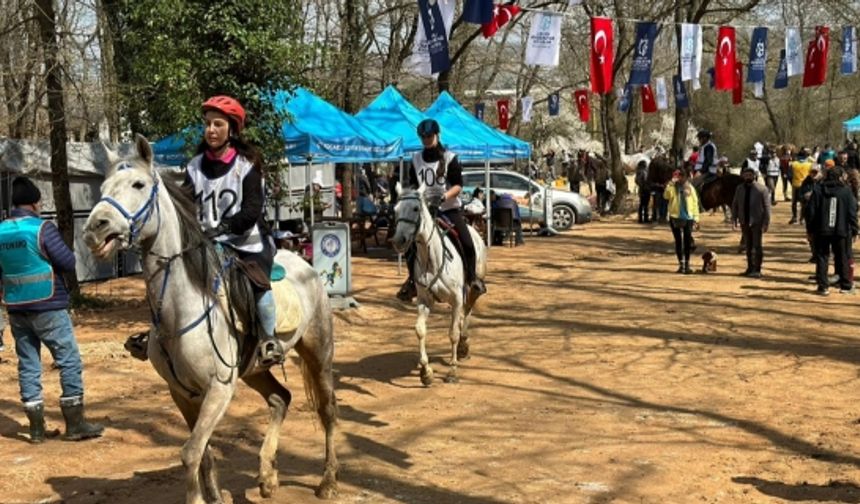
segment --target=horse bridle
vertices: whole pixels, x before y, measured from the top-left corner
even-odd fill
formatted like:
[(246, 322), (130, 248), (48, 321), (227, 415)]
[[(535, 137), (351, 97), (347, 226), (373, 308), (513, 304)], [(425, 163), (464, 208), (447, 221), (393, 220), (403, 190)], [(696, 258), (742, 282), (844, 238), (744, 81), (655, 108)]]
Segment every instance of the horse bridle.
[(418, 218), (414, 220), (410, 219), (405, 219), (397, 218), (396, 223), (402, 222), (408, 224), (414, 225), (414, 231), (411, 233), (410, 240), (414, 241), (422, 222), (421, 218), (422, 214), (420, 207), (424, 204), (422, 199), (420, 195), (416, 194), (408, 194), (408, 195), (401, 197), (399, 201), (416, 200), (419, 204)]
[[(149, 197), (143, 205), (133, 214), (126, 209), (123, 205), (113, 198), (109, 196), (104, 196), (98, 201), (108, 203), (118, 211), (127, 220), (129, 227), (129, 240), (128, 247), (135, 246), (142, 229), (153, 215), (153, 210), (158, 211), (158, 198), (159, 180), (158, 176), (154, 172), (153, 177), (153, 185)], [(117, 166), (117, 171), (133, 168), (130, 164), (126, 162), (122, 162)], [(160, 217), (158, 223), (160, 229)]]

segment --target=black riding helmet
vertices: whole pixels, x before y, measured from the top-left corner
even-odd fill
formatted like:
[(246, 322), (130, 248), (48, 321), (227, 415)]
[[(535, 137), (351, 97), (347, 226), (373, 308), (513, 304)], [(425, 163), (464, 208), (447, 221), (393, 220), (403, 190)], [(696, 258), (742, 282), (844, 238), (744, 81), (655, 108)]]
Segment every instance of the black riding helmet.
[(423, 137), (441, 133), (440, 132), (440, 128), (438, 122), (433, 119), (425, 119), (420, 122), (417, 127), (417, 134)]

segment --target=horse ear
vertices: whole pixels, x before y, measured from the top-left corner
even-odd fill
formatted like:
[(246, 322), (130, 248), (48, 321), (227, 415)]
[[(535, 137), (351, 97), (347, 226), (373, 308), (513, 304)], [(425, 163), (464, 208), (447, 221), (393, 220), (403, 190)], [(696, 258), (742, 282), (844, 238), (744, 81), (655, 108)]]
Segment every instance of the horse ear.
[(423, 200), (425, 192), (426, 188), (426, 184), (423, 182), (422, 182), (416, 191), (421, 197)]
[(395, 190), (398, 195), (402, 194), (402, 183), (401, 185), (400, 181), (397, 181), (395, 185)]
[(152, 149), (148, 141), (144, 136), (140, 134), (135, 134), (135, 146), (138, 154), (151, 168), (152, 162), (154, 157)]
[(107, 164), (105, 168), (106, 177), (108, 177), (114, 173), (116, 165), (121, 159), (117, 152), (112, 149), (106, 144), (104, 142), (100, 142), (101, 146), (104, 150), (106, 162)]

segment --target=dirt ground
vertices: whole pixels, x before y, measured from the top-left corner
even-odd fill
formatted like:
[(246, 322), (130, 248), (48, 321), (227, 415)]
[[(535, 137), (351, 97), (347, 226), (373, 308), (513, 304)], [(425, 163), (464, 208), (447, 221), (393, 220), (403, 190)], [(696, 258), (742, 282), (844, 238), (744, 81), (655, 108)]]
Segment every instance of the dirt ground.
[[(860, 406), (857, 401), (860, 348), (858, 298), (835, 293), (821, 299), (806, 280), (811, 271), (801, 226), (787, 226), (790, 205), (781, 202), (775, 209), (773, 230), (765, 238), (765, 279), (752, 280), (736, 276), (745, 263), (734, 251), (737, 238), (719, 216), (705, 216), (698, 238), (699, 254), (709, 247), (719, 253), (719, 271), (712, 275), (678, 276), (668, 227), (642, 224), (616, 217), (576, 228), (553, 238), (528, 238), (525, 247), (491, 249), (488, 295), (480, 302), (471, 324), (472, 358), (460, 367), (460, 384), (443, 383), (449, 347), (445, 331), (447, 312), (432, 314), (428, 347), (438, 378), (430, 389), (419, 385), (414, 307), (397, 302), (393, 295), (401, 281), (395, 264), (379, 250), (353, 260), (353, 286), (361, 308), (335, 313), (337, 390), (340, 407), (340, 503), (673, 503), (860, 502)], [(178, 455), (187, 431), (163, 384), (149, 364), (131, 359), (121, 347), (127, 334), (148, 327), (140, 277), (86, 286), (89, 293), (112, 301), (113, 307), (75, 313), (76, 329), (83, 356), (88, 414), (109, 426), (103, 439), (74, 444), (55, 440), (36, 447), (25, 443), (26, 420), (19, 403), (14, 351), (7, 350), (0, 365), (0, 496), (1, 502), (136, 503), (183, 502), (184, 478)], [(223, 484), (238, 502), (264, 502), (255, 487), (256, 457), (268, 413), (262, 400), (243, 385), (213, 439)], [(297, 367), (292, 361), (286, 369), (294, 399), (280, 442), (281, 489), (269, 503), (314, 502), (313, 490), (322, 473), (323, 433), (307, 409)], [(46, 357), (45, 380), (49, 425), (60, 427), (58, 375)]]

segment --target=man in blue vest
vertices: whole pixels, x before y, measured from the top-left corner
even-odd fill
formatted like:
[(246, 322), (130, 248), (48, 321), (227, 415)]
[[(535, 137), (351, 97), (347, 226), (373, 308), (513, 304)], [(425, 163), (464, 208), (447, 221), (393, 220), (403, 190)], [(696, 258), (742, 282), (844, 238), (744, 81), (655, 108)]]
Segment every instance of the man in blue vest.
[(101, 436), (103, 429), (102, 425), (88, 423), (84, 420), (83, 399), (82, 364), (68, 311), (69, 295), (60, 273), (75, 270), (75, 257), (73, 252), (63, 241), (55, 224), (40, 218), (41, 194), (37, 186), (26, 177), (17, 177), (12, 184), (12, 202), (14, 206), (10, 218), (0, 223), (0, 280), (3, 286), (3, 299), (7, 307), (9, 321), (19, 361), (18, 368), (21, 397), (30, 425), (30, 441), (37, 444), (60, 433), (55, 430), (46, 432), (41, 380), (41, 344), (46, 345), (59, 369), (62, 392), (60, 404), (66, 425), (65, 438), (74, 441)]

